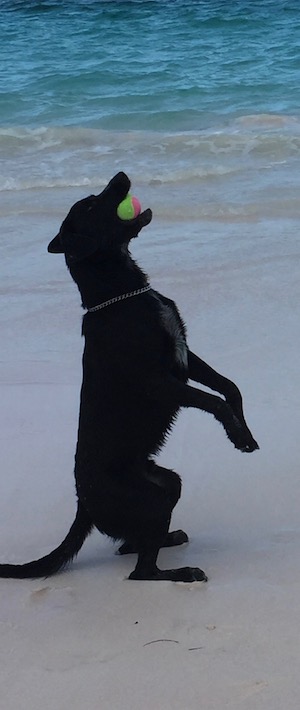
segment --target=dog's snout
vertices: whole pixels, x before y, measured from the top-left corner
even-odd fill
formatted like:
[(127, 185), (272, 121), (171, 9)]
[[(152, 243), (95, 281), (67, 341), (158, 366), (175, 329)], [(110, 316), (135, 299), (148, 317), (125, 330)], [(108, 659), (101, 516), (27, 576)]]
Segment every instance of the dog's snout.
[(110, 181), (105, 189), (99, 196), (104, 195), (102, 194), (108, 192), (114, 195), (114, 201), (116, 204), (116, 206), (126, 197), (129, 191), (131, 186), (131, 182), (126, 173), (121, 171), (115, 175)]

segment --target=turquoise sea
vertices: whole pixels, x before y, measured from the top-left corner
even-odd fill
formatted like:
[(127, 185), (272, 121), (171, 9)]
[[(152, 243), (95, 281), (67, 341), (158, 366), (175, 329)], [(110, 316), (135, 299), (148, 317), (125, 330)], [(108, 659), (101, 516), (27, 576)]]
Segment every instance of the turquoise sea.
[(1, 22), (0, 65), (0, 149), (1, 153), (0, 188), (7, 203), (10, 192), (25, 191), (44, 189), (49, 205), (54, 188), (78, 188), (75, 196), (98, 190), (119, 168), (127, 171), (142, 194), (150, 197), (158, 216), (170, 219), (233, 218), (255, 219), (262, 215), (294, 217), (298, 210), (300, 138), (300, 6), (297, 0), (100, 0), (2, 0), (0, 4)]

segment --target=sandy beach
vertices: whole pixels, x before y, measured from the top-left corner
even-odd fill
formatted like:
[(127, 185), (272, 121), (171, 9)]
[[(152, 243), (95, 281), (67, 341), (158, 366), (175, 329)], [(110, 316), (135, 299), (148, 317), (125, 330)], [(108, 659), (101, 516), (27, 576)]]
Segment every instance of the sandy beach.
[[(170, 224), (156, 220), (134, 244), (133, 254), (147, 271), (154, 286), (176, 300), (187, 323), (190, 347), (216, 368), (240, 384), (249, 425), (260, 444), (260, 451), (250, 455), (238, 453), (226, 438), (221, 427), (209, 415), (193, 410), (183, 411), (159, 459), (183, 475), (183, 495), (174, 513), (173, 528), (182, 527), (190, 534), (190, 544), (160, 553), (161, 564), (168, 566), (200, 565), (209, 577), (208, 583), (134, 582), (127, 580), (134, 558), (114, 556), (115, 546), (95, 531), (69, 569), (51, 579), (30, 581), (0, 580), (1, 661), (1, 694), (4, 710), (68, 710), (124, 710), (185, 710), (237, 708), (248, 710), (297, 710), (299, 706), (299, 637), (298, 626), (300, 581), (298, 360), (299, 356), (299, 246), (296, 221), (266, 219)], [(46, 245), (59, 226), (58, 214), (49, 215), (44, 204), (44, 212), (13, 214), (13, 209), (2, 210), (3, 238), (1, 250), (2, 287), (1, 332), (1, 561), (24, 562), (48, 552), (61, 541), (71, 523), (75, 508), (73, 469), (81, 375), (80, 299), (60, 257), (46, 254)], [(199, 249), (190, 254), (189, 243), (199, 237)], [(62, 198), (57, 191), (58, 213)]]

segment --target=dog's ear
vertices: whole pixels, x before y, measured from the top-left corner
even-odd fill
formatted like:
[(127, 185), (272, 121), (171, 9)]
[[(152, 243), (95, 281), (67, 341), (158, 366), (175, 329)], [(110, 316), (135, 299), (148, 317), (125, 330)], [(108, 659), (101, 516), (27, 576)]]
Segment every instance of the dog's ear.
[(76, 233), (69, 231), (67, 227), (63, 223), (59, 232), (53, 240), (48, 244), (48, 253), (63, 253), (74, 261), (79, 261), (85, 259), (96, 251), (99, 247), (98, 240), (92, 237)]
[(64, 253), (64, 250), (60, 236), (62, 232), (59, 232), (52, 240), (49, 244), (48, 247), (48, 252), (57, 254), (58, 253)]

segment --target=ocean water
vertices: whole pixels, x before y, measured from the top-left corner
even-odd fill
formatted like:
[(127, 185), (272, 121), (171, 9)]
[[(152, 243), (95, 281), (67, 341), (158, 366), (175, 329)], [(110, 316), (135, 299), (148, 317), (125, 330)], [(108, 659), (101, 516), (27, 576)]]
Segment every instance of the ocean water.
[(64, 209), (73, 199), (99, 190), (114, 173), (121, 169), (128, 172), (138, 193), (152, 207), (157, 218), (173, 220), (249, 220), (295, 218), (299, 215), (300, 158), (300, 8), (297, 0), (178, 0), (161, 2), (157, 0), (1, 0), (0, 79), (0, 178), (1, 210), (42, 211), (44, 205)]

